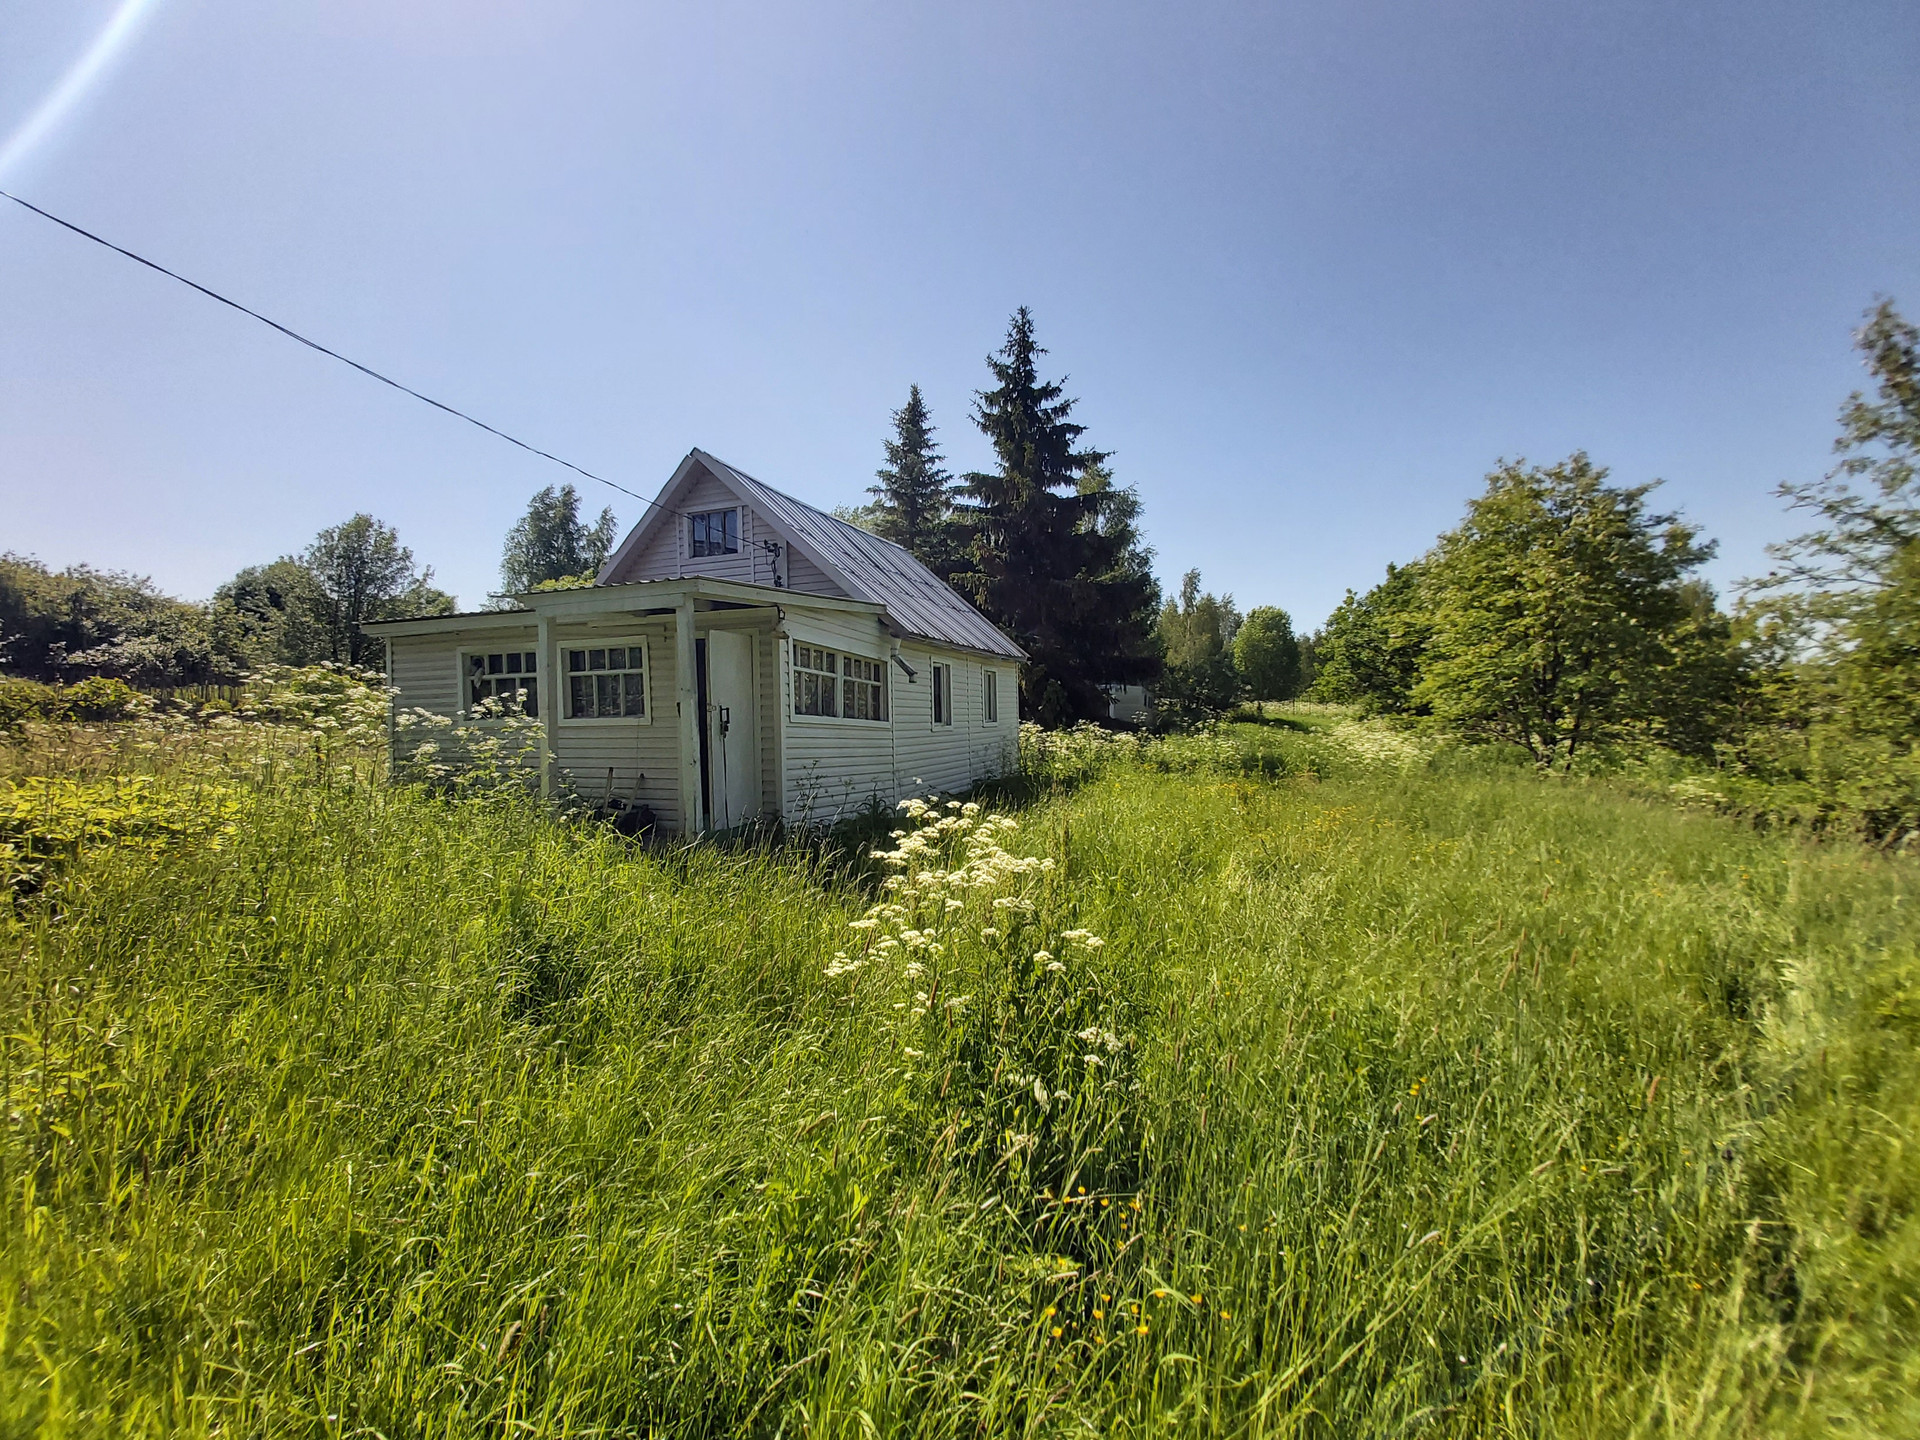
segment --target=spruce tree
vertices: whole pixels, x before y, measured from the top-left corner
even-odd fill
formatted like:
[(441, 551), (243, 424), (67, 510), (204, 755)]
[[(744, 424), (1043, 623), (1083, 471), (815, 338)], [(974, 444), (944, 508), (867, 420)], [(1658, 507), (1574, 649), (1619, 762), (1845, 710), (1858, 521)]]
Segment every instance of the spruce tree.
[(1134, 526), (1138, 497), (1112, 487), (1104, 472), (1107, 453), (1079, 446), (1085, 428), (1070, 419), (1075, 400), (1065, 398), (1063, 383), (1039, 379), (1037, 361), (1046, 351), (1035, 342), (1032, 315), (1024, 306), (1013, 316), (1005, 345), (987, 361), (996, 385), (977, 394), (973, 419), (995, 448), (998, 472), (968, 474), (962, 488), (969, 502), (961, 513), (970, 533), (971, 569), (956, 577), (990, 618), (1018, 640), (1031, 656), (1022, 676), (1022, 713), (1049, 726), (1105, 716), (1108, 702), (1102, 686), (1149, 680), (1158, 668), (1150, 632), (1157, 595)]
[(879, 484), (868, 489), (875, 501), (863, 510), (873, 532), (899, 544), (944, 577), (955, 571), (957, 558), (953, 521), (953, 477), (943, 467), (944, 456), (936, 449), (930, 411), (917, 384), (913, 384), (906, 405), (892, 413), (895, 436), (885, 444), (886, 464), (876, 473)]

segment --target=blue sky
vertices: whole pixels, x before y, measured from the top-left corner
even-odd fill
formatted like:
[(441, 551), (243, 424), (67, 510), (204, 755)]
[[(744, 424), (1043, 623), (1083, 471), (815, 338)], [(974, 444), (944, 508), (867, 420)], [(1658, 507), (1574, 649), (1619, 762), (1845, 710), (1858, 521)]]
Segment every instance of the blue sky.
[[(1721, 540), (1720, 584), (1764, 567), (1763, 544), (1794, 529), (1770, 490), (1826, 469), (1838, 403), (1862, 380), (1848, 332), (1878, 293), (1920, 312), (1920, 8), (1906, 2), (1734, 3), (952, 4), (606, 4), (580, 0), (152, 0), (143, 22), (69, 113), (0, 175), (0, 184), (645, 494), (696, 444), (822, 506), (860, 500), (909, 381), (923, 385), (955, 470), (987, 462), (966, 410), (1013, 307), (1025, 303), (1120, 480), (1139, 486), (1164, 580), (1198, 565), (1209, 587), (1290, 609), (1305, 626), (1451, 524), (1499, 456), (1549, 460), (1583, 447), (1624, 482), (1665, 477), (1665, 498)], [(190, 596), (362, 509), (385, 518), (467, 603), (496, 583), (500, 539), (533, 490), (565, 474), (354, 374), (8, 205), (0, 217), (0, 548), (133, 570)], [(56, 87), (119, 7), (104, 0), (0, 0), (0, 137), (13, 133)]]

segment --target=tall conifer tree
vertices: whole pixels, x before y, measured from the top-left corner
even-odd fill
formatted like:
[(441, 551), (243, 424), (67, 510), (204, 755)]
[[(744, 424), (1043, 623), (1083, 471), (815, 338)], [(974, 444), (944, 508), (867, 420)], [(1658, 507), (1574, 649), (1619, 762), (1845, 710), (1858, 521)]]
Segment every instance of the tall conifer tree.
[(1006, 342), (988, 361), (996, 386), (977, 394), (974, 419), (995, 449), (999, 470), (965, 476), (963, 520), (970, 526), (972, 569), (957, 578), (989, 617), (1015, 637), (1031, 655), (1022, 677), (1022, 713), (1049, 725), (1105, 716), (1108, 702), (1101, 686), (1150, 679), (1157, 667), (1150, 636), (1156, 593), (1133, 525), (1138, 500), (1131, 491), (1115, 490), (1105, 476), (1106, 453), (1079, 445), (1085, 427), (1070, 420), (1075, 401), (1065, 397), (1062, 382), (1040, 380), (1036, 362), (1046, 351), (1036, 343), (1031, 313), (1022, 306), (1012, 318)]
[(875, 533), (898, 543), (944, 577), (955, 571), (957, 559), (953, 519), (953, 476), (943, 468), (944, 457), (935, 446), (931, 415), (917, 384), (913, 384), (906, 405), (892, 413), (895, 436), (885, 443), (886, 463), (877, 473), (879, 484), (868, 489), (875, 500), (868, 510)]

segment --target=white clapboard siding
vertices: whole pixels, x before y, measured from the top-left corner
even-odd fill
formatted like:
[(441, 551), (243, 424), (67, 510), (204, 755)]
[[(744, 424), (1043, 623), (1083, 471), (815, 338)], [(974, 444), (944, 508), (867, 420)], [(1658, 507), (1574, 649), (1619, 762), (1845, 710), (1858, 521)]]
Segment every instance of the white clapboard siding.
[[(394, 702), (398, 710), (422, 709), (437, 715), (453, 717), (460, 707), (459, 681), (457, 655), (460, 642), (457, 636), (438, 636), (397, 638), (390, 642), (389, 681), (397, 692)], [(516, 637), (514, 643), (522, 648), (531, 648), (531, 642)]]
[[(872, 798), (889, 807), (905, 796), (964, 791), (980, 781), (1008, 773), (1017, 761), (1017, 672), (1014, 666), (956, 652), (903, 645), (900, 656), (917, 672), (912, 680), (896, 665), (886, 663), (890, 720), (886, 723), (794, 715), (791, 649), (781, 646), (781, 686), (786, 758), (785, 810), (789, 819), (828, 822), (858, 810)], [(887, 636), (873, 633), (859, 620), (796, 611), (788, 616), (789, 643), (814, 644), (887, 662), (890, 648)], [(932, 665), (937, 662), (951, 666), (953, 724), (935, 726), (932, 719)], [(982, 675), (990, 663), (999, 675), (998, 721), (985, 721)]]
[(785, 814), (789, 819), (825, 823), (852, 814), (874, 801), (887, 806), (898, 795), (893, 760), (894, 729), (891, 723), (793, 715), (792, 643), (816, 645), (887, 664), (891, 639), (869, 616), (795, 610), (788, 612), (787, 641), (781, 645), (781, 707), (785, 728)]
[[(896, 754), (903, 795), (963, 791), (979, 781), (1007, 773), (1013, 766), (1017, 735), (1013, 690), (1016, 672), (1011, 664), (992, 665), (999, 674), (999, 719), (990, 725), (985, 719), (983, 673), (990, 663), (977, 656), (903, 646), (903, 655), (919, 674), (915, 683), (895, 685), (895, 693), (903, 701), (896, 710)], [(933, 724), (932, 668), (935, 663), (950, 665), (953, 684), (951, 697), (952, 723)]]
[(554, 626), (554, 637), (563, 684), (567, 648), (639, 639), (644, 643), (647, 680), (646, 717), (605, 720), (569, 720), (560, 710), (554, 743), (556, 759), (576, 793), (589, 803), (600, 804), (610, 795), (626, 803), (648, 805), (664, 827), (679, 828), (682, 818), (679, 789), (675, 638), (672, 625), (655, 620), (639, 622), (602, 621), (589, 626)]
[(799, 593), (839, 596), (843, 593), (819, 566), (807, 557), (789, 548), (787, 555), (787, 587)]

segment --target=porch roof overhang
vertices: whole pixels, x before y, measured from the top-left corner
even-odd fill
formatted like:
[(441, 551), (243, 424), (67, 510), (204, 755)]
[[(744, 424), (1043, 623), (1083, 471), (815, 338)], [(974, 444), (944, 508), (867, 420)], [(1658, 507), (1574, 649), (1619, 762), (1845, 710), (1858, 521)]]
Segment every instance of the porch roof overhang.
[(673, 614), (685, 599), (727, 609), (738, 607), (776, 607), (779, 611), (816, 610), (872, 615), (880, 625), (892, 628), (884, 604), (809, 594), (782, 588), (696, 576), (532, 592), (511, 597), (521, 608), (402, 618), (365, 623), (364, 632), (386, 638), (421, 636), (476, 630), (515, 629), (545, 621), (589, 620), (604, 616), (664, 616)]

